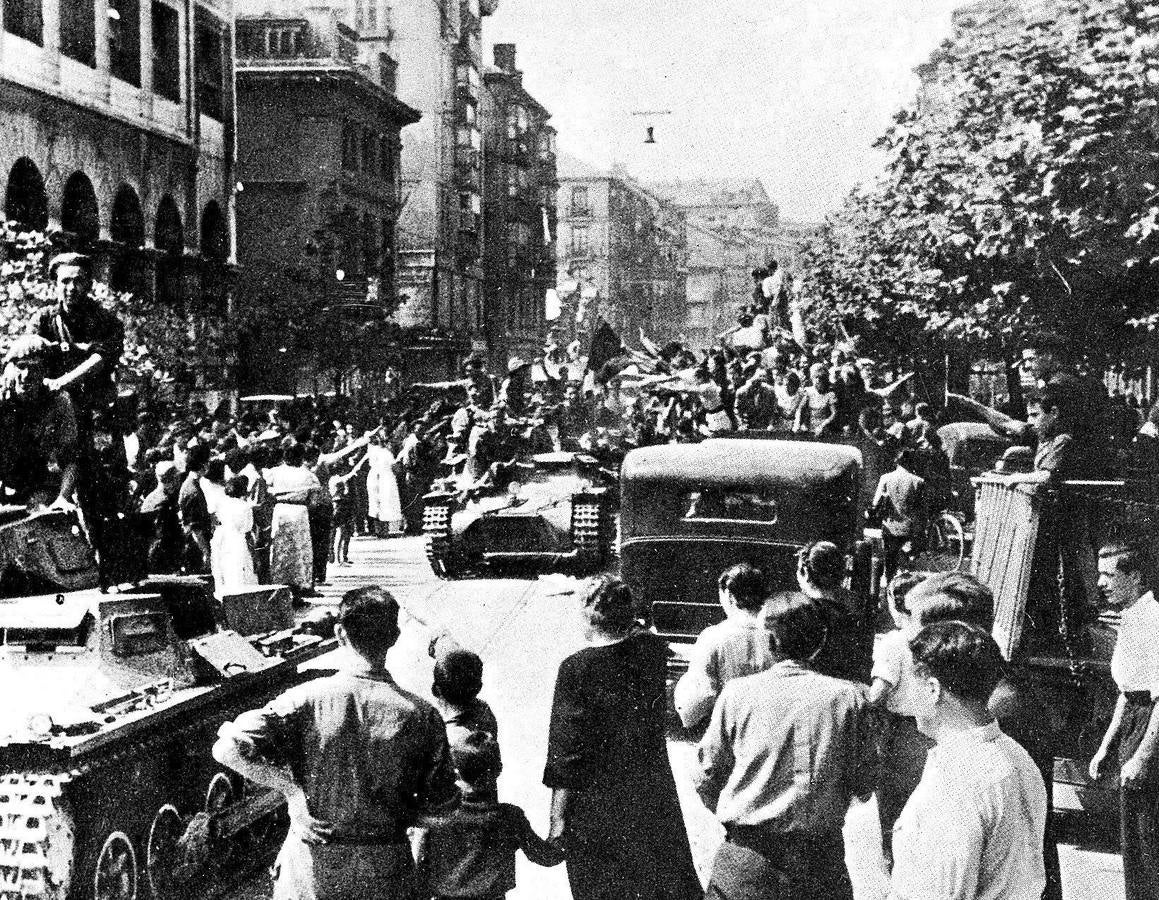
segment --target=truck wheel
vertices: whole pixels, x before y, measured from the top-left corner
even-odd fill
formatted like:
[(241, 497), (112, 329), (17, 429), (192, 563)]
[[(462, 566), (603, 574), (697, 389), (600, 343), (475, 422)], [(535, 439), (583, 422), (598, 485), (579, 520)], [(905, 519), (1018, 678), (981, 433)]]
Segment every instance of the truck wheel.
[(175, 806), (167, 804), (158, 809), (150, 829), (146, 849), (146, 862), (145, 871), (153, 900), (166, 900), (176, 895), (174, 890), (176, 870), (181, 860), (179, 842), (184, 833), (184, 824)]
[(610, 543), (602, 505), (597, 502), (579, 502), (572, 505), (572, 535), (573, 545), (577, 551), (577, 562), (583, 570), (598, 570), (606, 561), (610, 547)]
[(450, 505), (444, 503), (427, 505), (424, 511), (423, 528), (427, 558), (435, 575), (442, 579), (455, 579), (465, 574), (464, 568), (453, 547), (452, 512)]

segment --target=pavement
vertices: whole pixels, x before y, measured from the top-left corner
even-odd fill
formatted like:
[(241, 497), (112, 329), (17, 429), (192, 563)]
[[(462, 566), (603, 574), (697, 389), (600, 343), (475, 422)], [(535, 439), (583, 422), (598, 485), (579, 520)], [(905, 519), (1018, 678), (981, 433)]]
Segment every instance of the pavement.
[[(428, 697), (433, 664), (426, 649), (432, 636), (450, 633), (459, 644), (480, 654), (484, 661), (484, 697), (498, 718), (505, 769), (499, 781), (500, 798), (521, 806), (540, 833), (546, 835), (551, 794), (542, 784), (552, 694), (558, 664), (584, 644), (575, 580), (560, 575), (440, 581), (429, 571), (420, 538), (357, 538), (351, 543), (352, 566), (331, 567), (330, 584), (318, 587), (324, 597), (312, 601), (318, 605), (335, 605), (345, 590), (374, 582), (393, 592), (404, 610), (401, 638), (388, 656), (388, 666), (400, 685)], [(1101, 900), (1124, 895), (1120, 856), (1108, 848), (1104, 833), (1088, 827), (1077, 813), (1067, 818), (1067, 844), (1061, 847), (1065, 900)], [(853, 805), (846, 822), (847, 861), (858, 900), (883, 900), (888, 886), (874, 799), (866, 803)], [(693, 791), (690, 774), (696, 758), (693, 740), (675, 735), (669, 740), (669, 751), (697, 869), (704, 882), (724, 832)], [(508, 896), (513, 900), (571, 900), (564, 866), (544, 870), (519, 855), (517, 889)], [(226, 895), (228, 900), (263, 900), (270, 896), (269, 878), (257, 877)], [(331, 668), (337, 660), (327, 655), (311, 664)]]

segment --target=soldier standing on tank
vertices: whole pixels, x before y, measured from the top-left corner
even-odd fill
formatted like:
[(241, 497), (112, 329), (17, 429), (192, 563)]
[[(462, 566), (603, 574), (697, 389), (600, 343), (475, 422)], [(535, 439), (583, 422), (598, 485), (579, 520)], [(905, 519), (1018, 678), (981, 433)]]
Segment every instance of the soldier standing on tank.
[(125, 340), (124, 325), (115, 314), (101, 306), (92, 295), (93, 265), (91, 258), (81, 253), (61, 253), (51, 260), (48, 271), (55, 284), (57, 302), (34, 313), (29, 331), (57, 345), (60, 350), (44, 384), (50, 392), (67, 392), (74, 405), (79, 436), (79, 476), (77, 493), (86, 528), (101, 561), (102, 583), (107, 583), (108, 576), (104, 537), (105, 523), (119, 512), (127, 485), (127, 462), (115, 419), (116, 375)]

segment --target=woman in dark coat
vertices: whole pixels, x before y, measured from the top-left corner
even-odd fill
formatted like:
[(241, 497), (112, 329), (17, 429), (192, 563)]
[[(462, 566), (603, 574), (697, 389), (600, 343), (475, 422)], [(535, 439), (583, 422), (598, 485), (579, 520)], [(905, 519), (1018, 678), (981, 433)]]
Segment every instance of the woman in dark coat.
[(551, 837), (561, 839), (567, 851), (567, 867), (573, 900), (699, 900), (703, 892), (695, 871), (665, 744), (666, 646), (661, 638), (634, 628), (632, 594), (619, 579), (599, 578), (584, 600), (589, 646), (571, 655), (561, 664), (555, 689), (544, 783), (553, 790)]

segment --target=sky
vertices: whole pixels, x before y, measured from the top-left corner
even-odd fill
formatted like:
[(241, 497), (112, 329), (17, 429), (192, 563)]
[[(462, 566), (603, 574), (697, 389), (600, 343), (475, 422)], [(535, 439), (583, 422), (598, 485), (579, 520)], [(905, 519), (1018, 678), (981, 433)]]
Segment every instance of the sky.
[[(818, 220), (838, 205), (854, 185), (881, 170), (881, 160), (871, 144), (888, 126), (892, 113), (912, 100), (918, 84), (913, 71), (950, 32), (950, 12), (964, 0), (499, 0), (498, 10), (484, 21), (485, 56), (490, 63), (492, 43), (515, 43), (526, 89), (552, 112), (561, 150), (603, 167), (617, 161), (642, 180), (749, 175), (760, 177), (786, 219)], [(653, 125), (656, 144), (644, 145), (645, 126)]]

